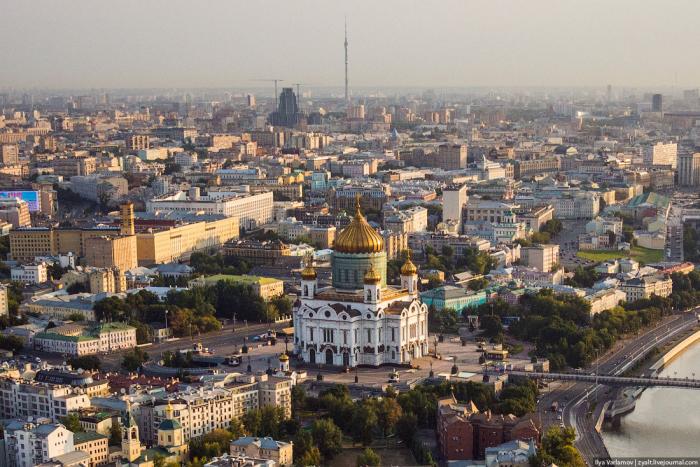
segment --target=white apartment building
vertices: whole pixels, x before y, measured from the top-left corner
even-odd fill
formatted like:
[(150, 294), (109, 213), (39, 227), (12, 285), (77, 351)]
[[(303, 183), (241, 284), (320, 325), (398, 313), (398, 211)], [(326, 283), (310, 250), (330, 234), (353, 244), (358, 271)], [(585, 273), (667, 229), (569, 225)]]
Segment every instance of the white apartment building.
[(157, 435), (157, 429), (164, 417), (169, 401), (173, 411), (173, 417), (182, 425), (185, 441), (202, 436), (215, 429), (228, 427), (231, 420), (241, 418), (247, 411), (269, 405), (280, 407), (291, 417), (291, 397), (292, 379), (285, 376), (275, 376), (245, 377), (238, 375), (240, 379), (235, 379), (228, 383), (214, 383), (206, 387), (188, 387), (181, 391), (168, 395), (168, 400), (161, 400), (142, 404), (137, 418), (141, 439), (145, 442), (154, 442)]
[(41, 262), (40, 263), (15, 266), (11, 268), (11, 280), (21, 282), (25, 284), (40, 284), (48, 281), (47, 263)]
[(519, 206), (513, 204), (497, 201), (469, 198), (464, 209), (465, 217), (464, 221), (485, 221), (493, 223), (499, 223), (503, 222), (505, 217), (510, 217), (512, 212)]
[(559, 263), (559, 251), (560, 249), (558, 244), (547, 244), (543, 245), (537, 245), (521, 248), (521, 261), (523, 265), (533, 268), (543, 272), (551, 272), (553, 267), (554, 266)]
[(462, 225), (462, 210), (468, 199), (466, 185), (458, 186), (452, 185), (443, 189), (443, 207), (442, 218), (443, 222), (450, 221), (455, 221), (458, 225)]
[(60, 424), (45, 423), (41, 424), (19, 421), (13, 421), (4, 428), (4, 436), (6, 460), (5, 465), (9, 467), (32, 467), (49, 461), (54, 458), (74, 451), (73, 433)]
[(220, 214), (225, 216), (238, 218), (240, 227), (249, 230), (257, 228), (272, 221), (273, 217), (273, 195), (272, 191), (253, 194), (240, 191), (226, 191), (218, 190), (209, 192), (205, 195), (200, 195), (199, 188), (193, 188), (189, 192), (181, 191), (152, 199), (146, 202), (146, 210), (150, 213), (165, 212), (188, 213)]
[(406, 209), (399, 209), (393, 208), (384, 211), (384, 222), (386, 229), (398, 233), (426, 232), (428, 225), (428, 210), (420, 205)]
[(90, 397), (79, 390), (66, 385), (59, 385), (4, 378), (0, 380), (0, 418), (26, 419), (30, 417), (36, 418), (41, 417), (56, 421), (70, 412), (90, 406)]
[(173, 162), (179, 166), (184, 169), (188, 169), (192, 166), (196, 164), (198, 160), (198, 157), (196, 153), (184, 152), (177, 152), (173, 157)]
[(625, 292), (627, 301), (632, 302), (641, 299), (647, 299), (654, 295), (662, 297), (668, 297), (672, 292), (672, 279), (661, 276), (643, 276), (645, 277), (631, 279), (622, 283), (619, 289)]
[(612, 231), (616, 235), (622, 235), (623, 222), (620, 218), (612, 217), (597, 217), (586, 224), (585, 228), (587, 233), (591, 234), (602, 235)]

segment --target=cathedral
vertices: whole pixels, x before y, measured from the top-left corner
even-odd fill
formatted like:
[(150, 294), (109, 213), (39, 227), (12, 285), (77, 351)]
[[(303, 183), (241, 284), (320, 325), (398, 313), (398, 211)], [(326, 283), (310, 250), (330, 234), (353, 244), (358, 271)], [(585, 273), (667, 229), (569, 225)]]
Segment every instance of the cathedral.
[(409, 257), (401, 269), (401, 287), (386, 286), (387, 259), (383, 238), (368, 223), (361, 212), (358, 199), (355, 216), (349, 226), (339, 233), (335, 241), (332, 257), (332, 287), (318, 288), (316, 271), (309, 260), (302, 272), (301, 293), (293, 308), (294, 334), (294, 350), (306, 363), (350, 367), (359, 365), (378, 366), (386, 364), (406, 364), (428, 353), (428, 308), (419, 298), (417, 269)]

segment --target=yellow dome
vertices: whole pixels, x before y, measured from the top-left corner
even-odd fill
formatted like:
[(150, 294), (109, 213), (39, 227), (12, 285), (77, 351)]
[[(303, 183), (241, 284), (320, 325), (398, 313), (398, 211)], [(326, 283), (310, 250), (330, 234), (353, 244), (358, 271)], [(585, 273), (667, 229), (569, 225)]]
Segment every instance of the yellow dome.
[(310, 253), (305, 255), (304, 262), (305, 266), (301, 273), (302, 280), (314, 280), (317, 278), (317, 274), (313, 266), (313, 255)]
[(400, 271), (401, 275), (413, 275), (417, 274), (418, 270), (414, 263), (411, 260), (411, 252), (412, 251), (408, 250), (408, 254), (405, 262), (402, 266)]
[(379, 272), (375, 269), (373, 265), (370, 265), (370, 269), (368, 270), (364, 276), (364, 283), (370, 285), (377, 284), (382, 281), (381, 280), (381, 276)]
[(361, 212), (360, 208), (359, 197), (356, 202), (356, 212), (354, 218), (349, 226), (339, 233), (334, 243), (334, 249), (339, 252), (344, 253), (378, 253), (384, 251), (384, 239), (370, 226)]
[(289, 357), (284, 353), (279, 356), (279, 360), (283, 362), (289, 360)]
[(301, 275), (302, 279), (307, 280), (313, 280), (317, 278), (317, 274), (315, 270), (312, 266), (308, 265), (302, 270)]

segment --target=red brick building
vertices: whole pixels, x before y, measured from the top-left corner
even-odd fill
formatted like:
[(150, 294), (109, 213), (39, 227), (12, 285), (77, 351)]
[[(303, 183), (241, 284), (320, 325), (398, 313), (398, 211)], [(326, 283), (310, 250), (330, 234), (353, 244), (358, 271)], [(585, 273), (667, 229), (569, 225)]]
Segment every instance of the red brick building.
[(518, 440), (525, 441), (534, 440), (539, 443), (541, 434), (538, 425), (530, 415), (519, 418), (511, 414), (507, 415), (495, 414), (489, 411), (480, 412), (473, 402), (466, 404), (458, 404), (455, 398), (451, 396), (438, 401), (437, 416), (437, 434), (441, 454), (445, 460), (459, 460), (480, 459), (484, 457), (486, 448), (497, 446), (512, 440)]

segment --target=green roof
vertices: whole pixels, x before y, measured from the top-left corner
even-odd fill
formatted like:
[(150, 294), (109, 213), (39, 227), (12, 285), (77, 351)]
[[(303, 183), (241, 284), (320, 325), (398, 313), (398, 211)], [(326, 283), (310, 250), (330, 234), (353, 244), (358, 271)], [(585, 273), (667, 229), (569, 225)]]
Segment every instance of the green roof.
[(56, 333), (48, 332), (40, 332), (35, 335), (34, 339), (49, 339), (65, 341), (70, 342), (78, 342), (91, 340), (95, 340), (98, 338), (91, 336), (80, 335), (78, 336), (68, 336)]
[(208, 276), (203, 278), (205, 283), (215, 283), (221, 281), (228, 281), (248, 285), (259, 284), (264, 285), (279, 282), (279, 279), (249, 275), (236, 275), (216, 274), (218, 275)]
[(73, 434), (74, 440), (74, 444), (78, 444), (86, 442), (93, 441), (101, 439), (107, 439), (108, 437), (99, 433), (93, 432), (76, 432)]
[(650, 204), (660, 208), (666, 208), (669, 204), (670, 200), (668, 197), (660, 195), (654, 192), (649, 192), (633, 197), (628, 203), (628, 207), (636, 207), (643, 204)]
[(176, 420), (172, 419), (164, 419), (160, 424), (158, 429), (161, 430), (171, 430), (180, 429), (181, 427), (180, 423)]

